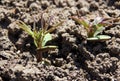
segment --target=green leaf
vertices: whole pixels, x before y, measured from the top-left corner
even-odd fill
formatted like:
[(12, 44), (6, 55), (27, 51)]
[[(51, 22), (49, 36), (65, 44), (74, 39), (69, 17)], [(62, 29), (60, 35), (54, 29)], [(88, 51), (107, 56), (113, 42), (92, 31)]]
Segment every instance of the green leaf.
[(53, 50), (59, 47), (56, 46), (45, 46), (40, 49), (39, 48), (37, 49), (43, 52), (50, 51), (48, 50)]
[(42, 47), (42, 49), (56, 49), (58, 47), (56, 46), (46, 46)]
[(34, 39), (34, 43), (37, 48), (38, 48), (37, 40), (36, 42)]
[(34, 36), (33, 37), (35, 46), (38, 48), (41, 44), (40, 40), (42, 31), (33, 30), (33, 34)]
[(99, 36), (87, 38), (87, 40), (92, 41), (94, 41), (101, 40), (99, 41), (103, 40), (107, 40), (111, 38), (110, 36), (106, 35), (97, 35)]
[(82, 18), (70, 17), (79, 24), (83, 25), (87, 30), (89, 28), (89, 24), (83, 19)]
[(25, 31), (26, 32), (33, 37), (33, 32), (32, 32), (30, 27), (25, 24), (24, 22), (20, 21), (17, 22), (17, 23), (19, 27)]
[(96, 31), (94, 33), (93, 37), (95, 37), (105, 29), (102, 25), (101, 27), (97, 27)]
[(53, 39), (52, 38), (52, 37), (50, 33), (47, 33), (44, 37), (42, 43), (42, 47), (44, 47), (47, 42)]
[(58, 26), (62, 25), (64, 21), (61, 22), (57, 24), (58, 25), (53, 26), (45, 32), (47, 33), (45, 34), (53, 32)]

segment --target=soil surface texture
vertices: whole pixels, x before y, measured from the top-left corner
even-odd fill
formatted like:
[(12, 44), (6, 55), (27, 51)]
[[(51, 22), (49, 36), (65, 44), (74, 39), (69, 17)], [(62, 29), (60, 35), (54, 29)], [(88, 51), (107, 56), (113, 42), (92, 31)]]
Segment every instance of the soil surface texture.
[[(78, 24), (73, 20), (72, 21), (71, 16), (78, 16), (77, 11), (80, 16), (85, 18), (91, 20), (99, 16), (107, 18), (120, 18), (120, 0), (0, 0), (0, 81), (120, 81), (120, 20), (112, 21), (113, 25), (106, 27), (104, 31), (100, 33), (111, 36), (111, 40), (101, 41), (86, 41), (87, 36), (87, 32), (83, 26)], [(54, 50), (48, 51), (43, 53), (43, 59), (46, 59), (48, 63), (37, 62), (36, 57), (36, 47), (31, 36), (30, 36), (17, 25), (16, 22), (18, 19), (24, 22), (29, 26), (33, 27), (33, 23), (35, 22), (37, 27), (40, 27), (41, 13), (44, 13), (44, 19), (47, 20), (49, 16), (53, 16), (50, 25), (53, 25), (61, 21), (65, 22), (51, 33), (53, 40), (48, 42), (47, 45), (55, 45), (59, 47)]]

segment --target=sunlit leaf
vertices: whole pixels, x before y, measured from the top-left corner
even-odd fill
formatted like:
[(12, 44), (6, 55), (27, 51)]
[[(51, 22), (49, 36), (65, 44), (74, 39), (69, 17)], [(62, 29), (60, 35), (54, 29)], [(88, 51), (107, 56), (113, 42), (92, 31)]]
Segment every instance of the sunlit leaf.
[(44, 37), (42, 43), (42, 47), (44, 47), (47, 42), (51, 40), (52, 40), (52, 38), (51, 34), (47, 33)]
[(42, 47), (42, 49), (55, 49), (59, 47), (56, 46), (46, 46)]
[(103, 40), (109, 40), (111, 37), (107, 35), (98, 35), (95, 37), (91, 37), (86, 39), (90, 41), (95, 41), (100, 40), (98, 41)]
[(24, 22), (20, 21), (17, 22), (17, 23), (20, 28), (21, 28), (30, 35), (33, 36), (33, 32), (32, 32), (30, 27), (25, 24)]
[(96, 25), (102, 22), (103, 20), (103, 18), (101, 17), (96, 17), (93, 22), (93, 25)]
[(38, 50), (41, 50), (43, 52), (50, 51), (48, 50), (53, 50), (59, 47), (56, 46), (45, 46), (40, 49)]
[(95, 32), (94, 31), (93, 37), (95, 37), (105, 29), (102, 25), (101, 27), (98, 27)]

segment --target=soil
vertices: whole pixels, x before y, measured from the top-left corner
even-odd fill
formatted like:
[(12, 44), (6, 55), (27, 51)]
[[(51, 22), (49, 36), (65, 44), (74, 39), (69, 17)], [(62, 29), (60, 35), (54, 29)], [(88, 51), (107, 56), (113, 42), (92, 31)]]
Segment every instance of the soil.
[[(70, 18), (70, 16), (75, 16), (77, 15), (76, 11), (78, 11), (81, 17), (86, 17), (89, 19), (93, 19), (97, 16), (100, 16), (110, 18), (116, 18), (120, 17), (120, 1), (118, 0), (0, 0), (0, 81), (120, 81), (120, 21), (113, 21), (113, 23), (118, 23), (106, 28), (102, 33), (111, 36), (111, 39), (106, 41), (98, 41), (94, 42), (86, 41), (87, 35), (87, 33), (85, 29)], [(37, 26), (40, 27), (40, 16), (43, 12), (45, 9), (46, 11), (44, 14), (44, 18), (47, 20), (48, 17), (53, 15), (54, 17), (52, 21), (51, 20), (51, 25), (59, 22), (62, 20), (66, 21), (65, 22), (53, 32), (51, 33), (54, 39), (46, 44), (50, 44), (58, 46), (58, 48), (52, 51), (45, 52), (43, 55), (43, 58), (48, 60), (50, 64), (43, 64), (40, 62), (38, 63), (35, 56), (36, 52), (36, 48), (33, 42), (33, 40), (27, 33), (20, 29), (16, 23), (17, 20), (21, 20), (27, 24), (31, 26), (33, 25), (34, 21), (33, 17), (35, 17)]]

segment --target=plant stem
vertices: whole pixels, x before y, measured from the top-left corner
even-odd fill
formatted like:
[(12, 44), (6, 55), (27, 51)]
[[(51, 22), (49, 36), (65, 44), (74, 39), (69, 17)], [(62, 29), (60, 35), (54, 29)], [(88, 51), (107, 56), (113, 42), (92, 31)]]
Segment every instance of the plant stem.
[(41, 50), (37, 49), (37, 55), (36, 53), (37, 62), (41, 62), (42, 60), (42, 54)]

